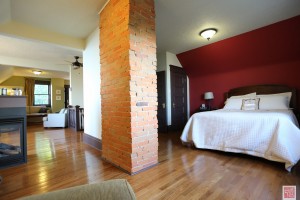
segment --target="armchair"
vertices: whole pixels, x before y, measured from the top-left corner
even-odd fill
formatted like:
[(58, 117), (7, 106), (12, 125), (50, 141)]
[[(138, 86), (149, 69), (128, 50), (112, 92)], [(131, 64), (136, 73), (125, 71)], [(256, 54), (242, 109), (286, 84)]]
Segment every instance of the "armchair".
[(68, 109), (60, 109), (62, 110), (58, 113), (49, 113), (46, 118), (45, 116), (43, 119), (43, 125), (45, 128), (52, 127), (63, 127), (63, 128), (67, 126), (67, 115)]

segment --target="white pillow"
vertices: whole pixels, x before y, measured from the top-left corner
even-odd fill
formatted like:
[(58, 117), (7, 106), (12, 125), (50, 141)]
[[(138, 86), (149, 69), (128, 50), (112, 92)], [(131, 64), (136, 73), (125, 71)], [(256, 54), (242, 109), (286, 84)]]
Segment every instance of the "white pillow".
[(229, 98), (228, 100), (227, 98), (226, 104), (223, 109), (227, 109), (229, 110), (233, 109), (236, 110), (240, 110), (242, 105), (242, 100), (244, 99), (240, 98)]
[(259, 107), (260, 110), (265, 110), (282, 109), (289, 109), (289, 107), (288, 96), (276, 95), (268, 95), (264, 96), (260, 96)]
[(291, 95), (292, 97), (292, 92), (287, 92), (283, 93), (271, 94), (257, 95), (257, 97), (273, 96), (287, 96), (288, 98), (288, 107), (290, 105)]
[(250, 93), (245, 95), (233, 96), (230, 97), (230, 99), (237, 98), (255, 98), (256, 96), (256, 92), (252, 93)]
[(251, 98), (247, 99), (243, 99), (242, 102), (242, 110), (258, 110), (259, 103), (260, 99), (258, 98)]
[(64, 114), (65, 110), (64, 108), (60, 110), (59, 114)]

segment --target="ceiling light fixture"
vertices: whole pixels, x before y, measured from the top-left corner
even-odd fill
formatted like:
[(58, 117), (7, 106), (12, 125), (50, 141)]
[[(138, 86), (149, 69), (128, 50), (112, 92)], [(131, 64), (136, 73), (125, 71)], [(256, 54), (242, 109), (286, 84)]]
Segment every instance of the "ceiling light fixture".
[(37, 70), (32, 72), (36, 75), (39, 75), (43, 72), (41, 71), (37, 71)]
[(217, 33), (217, 29), (213, 28), (208, 28), (210, 29), (206, 29), (200, 32), (200, 36), (201, 36), (206, 39), (209, 40), (211, 39), (209, 38), (211, 38)]

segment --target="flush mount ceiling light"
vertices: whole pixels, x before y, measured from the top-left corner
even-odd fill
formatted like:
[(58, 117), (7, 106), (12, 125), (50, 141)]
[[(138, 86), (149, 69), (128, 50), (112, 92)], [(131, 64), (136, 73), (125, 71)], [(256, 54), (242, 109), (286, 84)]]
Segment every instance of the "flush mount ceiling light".
[(214, 36), (217, 32), (217, 29), (211, 28), (207, 29), (206, 29), (200, 32), (200, 36), (201, 36), (206, 39), (208, 40)]
[(41, 71), (36, 70), (32, 72), (36, 75), (39, 75), (43, 72)]

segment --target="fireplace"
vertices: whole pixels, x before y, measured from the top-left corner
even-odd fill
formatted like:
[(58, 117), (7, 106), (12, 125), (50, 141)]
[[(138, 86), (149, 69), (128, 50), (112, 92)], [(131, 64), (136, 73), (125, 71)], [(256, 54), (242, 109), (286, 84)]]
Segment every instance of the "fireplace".
[(26, 99), (23, 97), (0, 96), (0, 169), (3, 168), (20, 164), (26, 163), (27, 159), (26, 160), (27, 155), (26, 148), (26, 112), (25, 105)]
[(14, 165), (24, 163), (26, 162), (25, 150), (24, 125), (24, 119), (22, 118), (14, 118), (12, 119), (1, 119), (0, 122), (0, 168)]

